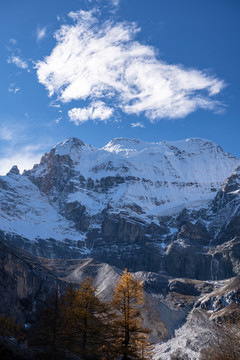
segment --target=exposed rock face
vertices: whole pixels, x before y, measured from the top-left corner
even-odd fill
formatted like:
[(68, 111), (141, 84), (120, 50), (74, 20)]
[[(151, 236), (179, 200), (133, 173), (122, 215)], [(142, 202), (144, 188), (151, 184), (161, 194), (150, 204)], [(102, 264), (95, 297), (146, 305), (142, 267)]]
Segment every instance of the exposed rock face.
[(53, 147), (51, 151), (43, 156), (40, 163), (22, 175), (14, 166), (6, 176), (0, 178), (0, 229), (2, 239), (30, 251), (35, 255), (54, 258), (86, 258), (90, 256), (96, 259), (122, 268), (127, 267), (132, 270), (161, 272), (174, 276), (216, 280), (240, 274), (239, 252), (240, 220), (240, 160), (226, 153), (214, 143), (201, 139), (191, 139), (175, 142), (145, 143), (138, 140), (115, 139), (101, 149), (96, 149), (75, 138), (71, 138)]
[(177, 239), (185, 239), (189, 240), (191, 244), (202, 245), (202, 246), (207, 245), (209, 245), (210, 237), (209, 233), (208, 233), (206, 228), (203, 224), (199, 223), (200, 224), (194, 225), (189, 222), (185, 222), (181, 227), (180, 231), (177, 236)]
[(11, 175), (11, 174), (15, 175), (19, 175), (20, 173), (18, 168), (15, 164), (11, 169), (7, 174), (7, 175)]
[(46, 305), (48, 301), (56, 292), (64, 288), (63, 282), (56, 277), (53, 273), (43, 266), (41, 264), (38, 259), (21, 250), (16, 249), (7, 245), (0, 241), (0, 309), (0, 313), (5, 315), (7, 314), (12, 317), (16, 317), (17, 321), (30, 323), (36, 320), (36, 314)]
[(165, 258), (165, 266), (166, 270), (170, 275), (175, 276), (186, 277), (196, 279), (211, 279), (210, 274), (211, 261), (212, 257), (204, 252), (201, 246), (192, 244), (191, 245), (190, 241), (180, 239), (182, 240), (177, 240), (170, 244), (167, 249)]
[(172, 280), (169, 286), (170, 291), (172, 291), (183, 295), (194, 296), (198, 296), (200, 295), (200, 291), (194, 286), (194, 284), (185, 283), (178, 280)]
[[(226, 309), (228, 305), (233, 304), (240, 304), (240, 276), (238, 276), (229, 280), (225, 282), (224, 286), (217, 288), (213, 291), (200, 297), (195, 305), (196, 308), (201, 307), (199, 308), (214, 312), (211, 316), (212, 318), (216, 318), (216, 316), (223, 316), (223, 312), (221, 310)], [(218, 312), (221, 311), (221, 313)]]

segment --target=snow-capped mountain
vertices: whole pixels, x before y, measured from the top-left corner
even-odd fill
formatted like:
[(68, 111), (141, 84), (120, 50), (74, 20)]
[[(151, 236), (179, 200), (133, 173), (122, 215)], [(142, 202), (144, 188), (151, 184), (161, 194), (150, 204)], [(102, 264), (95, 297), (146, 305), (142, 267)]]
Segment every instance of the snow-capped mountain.
[[(15, 166), (6, 176), (0, 178), (0, 229), (4, 239), (29, 250), (38, 255), (50, 257), (76, 257), (91, 256), (121, 267), (127, 266), (137, 270), (166, 271), (174, 276), (176, 271), (187, 277), (206, 278), (213, 276), (211, 271), (213, 262), (219, 261), (226, 240), (235, 242), (233, 246), (238, 247), (238, 240), (233, 238), (240, 233), (237, 225), (240, 203), (239, 199), (240, 181), (239, 172), (240, 160), (225, 152), (217, 145), (210, 141), (201, 139), (189, 139), (181, 141), (152, 143), (120, 138), (113, 140), (100, 149), (87, 145), (75, 138), (70, 138), (54, 147), (51, 151), (43, 156), (40, 163), (35, 165), (32, 170), (25, 171), (21, 176)], [(216, 276), (221, 278), (227, 272), (229, 277), (237, 272), (238, 264), (228, 256), (224, 255), (226, 261), (223, 269), (218, 268)], [(207, 270), (200, 269), (199, 261), (205, 261)], [(174, 261), (181, 254), (181, 260)], [(225, 233), (229, 234), (225, 240)]]
[[(168, 212), (173, 213), (185, 207), (194, 207), (211, 200), (223, 181), (231, 174), (240, 163), (239, 160), (228, 154), (224, 153), (220, 147), (211, 142), (200, 139), (188, 139), (184, 141), (152, 143), (145, 143), (138, 140), (131, 140), (122, 138), (113, 140), (101, 149), (94, 148), (76, 139), (71, 138), (53, 148), (50, 153), (43, 157), (41, 163), (28, 173), (32, 178), (41, 179), (46, 188), (42, 188), (45, 193), (51, 194), (52, 199), (54, 199), (54, 186), (56, 189), (56, 180), (51, 186), (48, 180), (55, 175), (59, 177), (60, 174), (54, 172), (56, 165), (60, 165), (61, 169), (66, 175), (60, 179), (63, 187), (69, 180), (74, 188), (68, 195), (66, 199), (68, 203), (78, 200), (85, 206), (87, 213), (93, 215), (102, 211), (106, 206), (110, 206), (115, 210), (126, 208), (129, 213), (138, 213), (137, 209), (141, 209), (142, 217), (145, 221), (152, 216), (164, 215)], [(69, 169), (73, 170), (70, 179), (66, 177)]]

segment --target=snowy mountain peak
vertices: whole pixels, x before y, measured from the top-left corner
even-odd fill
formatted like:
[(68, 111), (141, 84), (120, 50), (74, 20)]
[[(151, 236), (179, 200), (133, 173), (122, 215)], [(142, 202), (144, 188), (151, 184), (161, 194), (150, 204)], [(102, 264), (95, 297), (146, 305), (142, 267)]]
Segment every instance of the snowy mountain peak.
[(56, 145), (50, 152), (51, 156), (52, 154), (62, 156), (66, 155), (70, 156), (70, 157), (74, 163), (78, 163), (79, 162), (81, 157), (82, 151), (85, 146), (84, 142), (74, 137), (71, 137)]
[(223, 152), (220, 146), (213, 142), (212, 141), (200, 138), (191, 138), (183, 140), (173, 141), (149, 142), (145, 142), (138, 139), (116, 138), (108, 143), (103, 149), (110, 152), (115, 152), (117, 153), (123, 151), (129, 150), (136, 151), (140, 151), (146, 149), (158, 149), (158, 151), (163, 153), (169, 148), (178, 148), (176, 149), (189, 152), (190, 151), (198, 154), (200, 150), (219, 149), (217, 150)]
[(160, 147), (162, 147), (164, 143), (164, 145), (170, 148), (176, 148), (181, 151), (184, 152), (198, 154), (204, 151), (208, 152), (212, 150), (218, 152), (216, 153), (221, 152), (227, 155), (229, 155), (222, 150), (220, 146), (212, 141), (206, 139), (198, 138), (189, 138), (187, 139), (175, 141), (165, 141), (156, 143), (154, 143)]

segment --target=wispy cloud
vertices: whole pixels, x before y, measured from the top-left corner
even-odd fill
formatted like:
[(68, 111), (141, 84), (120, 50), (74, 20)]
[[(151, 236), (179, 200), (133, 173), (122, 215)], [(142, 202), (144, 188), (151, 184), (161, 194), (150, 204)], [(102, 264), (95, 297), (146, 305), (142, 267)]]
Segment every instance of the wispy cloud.
[(131, 123), (131, 127), (136, 128), (137, 127), (144, 128), (144, 127), (143, 123), (139, 122), (135, 122), (137, 123)]
[[(121, 1), (122, 0), (95, 0), (95, 2), (100, 3), (106, 3), (109, 7), (109, 5), (114, 7), (118, 7)], [(88, 2), (92, 4), (93, 2), (93, 0), (87, 0)]]
[[(69, 111), (70, 120), (77, 124), (90, 120), (107, 120), (114, 112), (121, 111), (128, 114), (144, 114), (151, 122), (164, 118), (182, 118), (200, 108), (214, 110), (220, 105), (214, 98), (224, 87), (224, 82), (204, 71), (189, 68), (179, 65), (170, 65), (160, 60), (157, 55), (157, 51), (152, 47), (144, 45), (135, 40), (135, 36), (140, 30), (135, 23), (124, 22), (116, 23), (108, 21), (100, 24), (93, 12), (79, 11), (69, 13), (69, 15), (75, 23), (71, 25), (62, 25), (55, 35), (56, 45), (49, 56), (36, 64), (39, 82), (45, 86), (51, 96), (57, 94), (59, 100), (65, 103), (75, 100), (81, 100), (81, 104), (85, 101), (86, 105)], [(102, 112), (95, 109), (93, 104), (100, 101)]]
[(4, 175), (10, 170), (13, 165), (17, 165), (21, 172), (25, 169), (31, 169), (35, 163), (38, 163), (41, 157), (49, 148), (53, 141), (53, 139), (44, 137), (44, 139), (38, 135), (34, 136), (31, 131), (29, 133), (29, 123), (22, 118), (15, 121), (7, 120), (9, 121), (1, 121), (0, 130), (0, 140), (5, 143), (0, 149), (0, 175)]
[(9, 41), (10, 44), (15, 45), (17, 44), (17, 40), (13, 38), (10, 38)]
[(28, 65), (26, 61), (21, 58), (20, 56), (13, 55), (11, 56), (7, 59), (7, 62), (10, 64), (14, 64), (18, 67), (22, 69), (28, 69)]
[(15, 83), (11, 83), (8, 88), (8, 92), (16, 94), (17, 92), (18, 94), (20, 90), (20, 86), (19, 88)]
[(61, 107), (61, 105), (56, 103), (55, 101), (51, 101), (49, 105), (49, 106), (53, 108), (60, 109)]
[(12, 128), (11, 128), (5, 124), (3, 124), (0, 128), (0, 139), (2, 140), (6, 140), (8, 141), (14, 139), (15, 133)]
[(10, 147), (12, 148), (22, 141), (27, 139), (26, 136), (27, 127), (24, 123), (24, 119), (22, 117), (20, 121), (13, 121), (9, 120), (7, 121), (0, 119), (0, 124), (1, 122), (0, 129), (0, 139), (6, 141), (7, 141), (7, 143), (6, 147)]
[(120, 3), (121, 0), (110, 0), (110, 2), (113, 6), (118, 7)]
[(37, 27), (36, 38), (38, 42), (44, 39), (47, 35), (47, 29), (46, 25), (45, 27), (41, 27), (39, 26)]

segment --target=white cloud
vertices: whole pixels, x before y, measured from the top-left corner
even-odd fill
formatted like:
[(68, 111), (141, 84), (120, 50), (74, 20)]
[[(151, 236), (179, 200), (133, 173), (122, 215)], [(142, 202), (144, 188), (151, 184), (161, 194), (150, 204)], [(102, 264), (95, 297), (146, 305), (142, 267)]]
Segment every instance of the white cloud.
[(11, 83), (8, 88), (8, 92), (16, 94), (17, 93), (20, 91), (20, 87), (16, 86), (16, 84), (15, 83)]
[(47, 29), (46, 25), (45, 27), (39, 27), (38, 25), (36, 36), (37, 41), (41, 41), (43, 39), (47, 36)]
[[(39, 82), (43, 84), (49, 92), (49, 96), (58, 95), (58, 99), (64, 103), (74, 100), (89, 101), (100, 101), (104, 100), (109, 113), (106, 118), (110, 117), (113, 110), (120, 110), (128, 114), (144, 114), (152, 121), (163, 118), (182, 118), (199, 108), (213, 110), (217, 108), (219, 104), (213, 97), (221, 91), (224, 86), (224, 82), (206, 72), (193, 69), (188, 69), (178, 65), (170, 65), (158, 59), (155, 48), (138, 43), (134, 38), (140, 30), (135, 23), (122, 22), (118, 23), (107, 22), (100, 24), (92, 12), (78, 11), (68, 14), (74, 20), (74, 25), (62, 25), (55, 35), (57, 43), (51, 54), (42, 61), (37, 61), (37, 73)], [(94, 118), (92, 105), (82, 108), (75, 108), (69, 111), (70, 120), (77, 124)], [(101, 113), (98, 118), (102, 120)]]
[(131, 123), (131, 127), (136, 128), (137, 127), (144, 128), (144, 126), (141, 122), (137, 122), (135, 123)]
[(92, 103), (89, 107), (85, 108), (74, 108), (68, 112), (68, 115), (71, 121), (78, 125), (85, 122), (89, 120), (96, 120), (105, 121), (109, 119), (113, 113), (113, 109), (107, 106), (101, 101), (97, 101)]
[(22, 69), (28, 69), (28, 65), (26, 61), (20, 58), (22, 57), (18, 56), (13, 55), (7, 59), (7, 62), (10, 63), (14, 64), (18, 67)]

